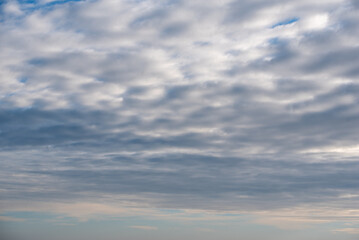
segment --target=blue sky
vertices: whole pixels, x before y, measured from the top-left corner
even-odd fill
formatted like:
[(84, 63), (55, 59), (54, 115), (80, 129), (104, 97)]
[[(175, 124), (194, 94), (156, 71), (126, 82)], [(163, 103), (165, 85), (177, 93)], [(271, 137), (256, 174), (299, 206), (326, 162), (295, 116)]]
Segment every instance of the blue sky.
[(272, 28), (274, 28), (280, 26), (288, 25), (296, 22), (299, 21), (299, 18), (295, 17), (294, 18), (288, 19), (281, 22), (279, 22), (273, 25)]
[(86, 239), (91, 240), (140, 239), (274, 239), (355, 240), (359, 235), (359, 161), (359, 107), (359, 93), (358, 2), (353, 0), (300, 1), (228, 0), (191, 1), (109, 0), (77, 1), (8, 1), (0, 5), (0, 184), (0, 233), (4, 240)]

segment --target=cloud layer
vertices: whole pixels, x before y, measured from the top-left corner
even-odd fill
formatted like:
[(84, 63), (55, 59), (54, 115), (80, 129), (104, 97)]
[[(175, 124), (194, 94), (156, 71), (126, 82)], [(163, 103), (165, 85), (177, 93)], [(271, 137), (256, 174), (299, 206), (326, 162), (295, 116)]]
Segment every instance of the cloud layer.
[(0, 138), (2, 210), (6, 211), (14, 200), (38, 202), (58, 202), (107, 199), (131, 201), (146, 207), (254, 212), (313, 205), (319, 205), (343, 211), (347, 209), (357, 210), (359, 191), (358, 181), (359, 127), (359, 86), (358, 5), (356, 1), (331, 0), (323, 1), (208, 1), (120, 1), (102, 0), (96, 1), (8, 1), (1, 5), (0, 74)]

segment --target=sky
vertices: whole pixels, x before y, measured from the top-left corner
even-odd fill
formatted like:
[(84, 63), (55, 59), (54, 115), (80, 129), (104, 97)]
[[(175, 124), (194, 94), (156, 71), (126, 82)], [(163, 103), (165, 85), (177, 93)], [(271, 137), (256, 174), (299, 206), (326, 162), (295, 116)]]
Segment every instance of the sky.
[(355, 240), (359, 237), (359, 1), (355, 0), (276, 0), (272, 1), (262, 0), (77, 0), (2, 0), (0, 4), (0, 237), (4, 240), (180, 240), (184, 239), (221, 240)]

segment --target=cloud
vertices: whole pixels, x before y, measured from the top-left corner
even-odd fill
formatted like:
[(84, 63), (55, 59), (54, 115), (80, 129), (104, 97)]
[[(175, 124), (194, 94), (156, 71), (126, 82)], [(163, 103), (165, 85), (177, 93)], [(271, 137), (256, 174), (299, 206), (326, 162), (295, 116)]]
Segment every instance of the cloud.
[(359, 234), (359, 229), (357, 228), (344, 228), (342, 229), (338, 229), (334, 231), (337, 232), (344, 232), (350, 234)]
[[(141, 203), (150, 208), (197, 209), (205, 211), (240, 211), (256, 213), (319, 203), (340, 212), (347, 208), (357, 209), (358, 155), (358, 52), (357, 42), (358, 12), (355, 2), (336, 0), (314, 3), (310, 1), (209, 1), (205, 3), (185, 1), (102, 1), (39, 1), (31, 3), (8, 1), (1, 5), (0, 56), (1, 101), (0, 106), (0, 142), (1, 172), (2, 212), (8, 211), (13, 200), (48, 202), (82, 202), (98, 203), (99, 196), (108, 196), (98, 212), (109, 213), (112, 200), (129, 199), (136, 204)], [(262, 222), (274, 222), (273, 218), (267, 216)], [(91, 212), (82, 218), (87, 219), (96, 214)], [(282, 222), (282, 218), (274, 217), (276, 222)]]
[(26, 220), (21, 218), (17, 218), (6, 216), (0, 216), (0, 221), (11, 222), (22, 222)]
[(149, 226), (130, 226), (130, 228), (138, 229), (143, 230), (157, 230), (157, 227)]

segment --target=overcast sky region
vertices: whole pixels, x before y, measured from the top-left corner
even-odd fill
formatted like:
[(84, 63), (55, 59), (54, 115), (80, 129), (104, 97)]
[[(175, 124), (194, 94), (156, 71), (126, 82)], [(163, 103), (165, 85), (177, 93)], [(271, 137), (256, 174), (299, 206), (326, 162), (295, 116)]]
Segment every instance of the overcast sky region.
[(180, 240), (187, 239), (210, 240), (359, 240), (359, 0), (272, 0), (65, 0), (0, 0), (0, 240)]

